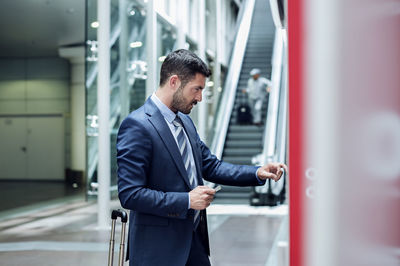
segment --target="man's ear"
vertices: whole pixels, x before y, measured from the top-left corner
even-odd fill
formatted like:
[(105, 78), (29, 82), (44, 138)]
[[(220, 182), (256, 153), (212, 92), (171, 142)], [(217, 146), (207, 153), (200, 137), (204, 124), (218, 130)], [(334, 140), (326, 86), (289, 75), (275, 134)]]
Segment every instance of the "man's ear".
[(169, 86), (175, 90), (179, 88), (181, 84), (181, 82), (178, 76), (179, 75), (172, 75), (169, 79)]

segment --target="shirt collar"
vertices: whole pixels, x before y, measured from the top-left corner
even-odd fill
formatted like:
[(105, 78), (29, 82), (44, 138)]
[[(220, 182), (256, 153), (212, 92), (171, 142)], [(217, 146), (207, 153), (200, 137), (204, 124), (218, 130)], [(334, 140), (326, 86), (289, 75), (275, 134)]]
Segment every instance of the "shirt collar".
[(174, 120), (177, 115), (171, 110), (159, 99), (155, 93), (154, 92), (151, 96), (151, 99), (155, 104), (160, 111), (164, 118), (165, 119), (170, 123)]

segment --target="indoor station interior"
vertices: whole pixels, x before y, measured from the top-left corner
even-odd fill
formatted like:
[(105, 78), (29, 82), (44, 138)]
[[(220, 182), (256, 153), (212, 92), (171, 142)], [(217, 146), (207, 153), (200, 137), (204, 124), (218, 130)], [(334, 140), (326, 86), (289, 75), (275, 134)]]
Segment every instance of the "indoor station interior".
[[(400, 38), (399, 31), (400, 5), (398, 1), (364, 4), (360, 1), (270, 0), (1, 0), (0, 5), (0, 256), (0, 266), (38, 265), (106, 265), (110, 251), (111, 210), (122, 209), (118, 196), (117, 136), (119, 128), (125, 117), (142, 106), (159, 86), (161, 66), (168, 55), (179, 48), (192, 51), (207, 64), (211, 71), (202, 94), (202, 99), (190, 114), (201, 140), (219, 160), (234, 164), (259, 166), (274, 162), (284, 163), (289, 166), (277, 183), (269, 178), (264, 185), (240, 187), (223, 185), (206, 211), (212, 266), (314, 266), (361, 265), (400, 266), (400, 108), (399, 86)], [(269, 82), (259, 104), (250, 107), (247, 86), (255, 73)], [(128, 240), (117, 218), (114, 257), (115, 265), (121, 250), (120, 239)], [(262, 120), (254, 123), (254, 115), (246, 113), (258, 109)], [(216, 188), (219, 184), (204, 181), (207, 187)]]

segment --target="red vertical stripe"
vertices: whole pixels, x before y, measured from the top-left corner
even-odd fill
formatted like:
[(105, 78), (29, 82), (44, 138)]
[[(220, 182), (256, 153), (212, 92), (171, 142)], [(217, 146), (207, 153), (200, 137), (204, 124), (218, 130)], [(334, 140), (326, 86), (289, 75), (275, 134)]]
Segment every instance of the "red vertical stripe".
[(304, 175), (303, 158), (305, 154), (303, 139), (304, 130), (303, 95), (303, 66), (303, 10), (304, 0), (288, 0), (288, 45), (289, 91), (289, 142), (290, 186), (289, 190), (290, 196), (289, 210), (290, 212), (289, 225), (290, 242), (289, 246), (290, 266), (304, 266), (304, 262), (305, 242), (303, 237), (304, 227), (304, 201), (303, 197), (304, 191)]

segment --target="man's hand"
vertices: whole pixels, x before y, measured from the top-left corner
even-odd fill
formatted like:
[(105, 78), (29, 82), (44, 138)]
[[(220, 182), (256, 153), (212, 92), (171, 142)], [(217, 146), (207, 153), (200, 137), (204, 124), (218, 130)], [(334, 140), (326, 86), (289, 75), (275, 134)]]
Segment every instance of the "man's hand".
[(281, 177), (283, 172), (282, 172), (281, 168), (283, 168), (285, 172), (288, 172), (288, 169), (286, 165), (282, 163), (270, 163), (261, 167), (257, 170), (257, 175), (260, 180), (265, 180), (269, 178), (275, 180), (273, 181), (278, 181)]
[(206, 186), (199, 186), (189, 192), (190, 198), (190, 208), (193, 209), (198, 210), (202, 210), (208, 207), (213, 200), (214, 196), (216, 192), (215, 190), (210, 188)]

